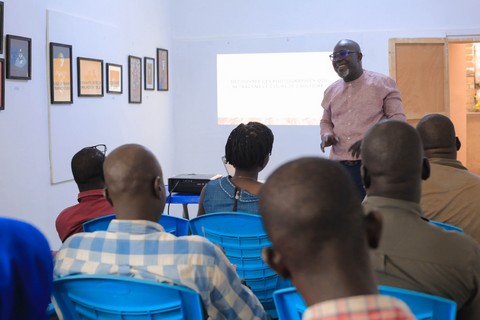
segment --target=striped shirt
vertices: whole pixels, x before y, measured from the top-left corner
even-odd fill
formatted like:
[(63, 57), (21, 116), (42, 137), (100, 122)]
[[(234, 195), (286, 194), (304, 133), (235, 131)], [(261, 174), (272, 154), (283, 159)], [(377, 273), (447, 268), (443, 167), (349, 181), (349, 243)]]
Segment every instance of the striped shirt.
[(331, 300), (315, 304), (309, 307), (305, 312), (303, 316), (303, 320), (367, 320), (371, 319), (380, 320), (414, 320), (416, 319), (407, 306), (402, 301), (388, 296), (376, 295), (363, 295)]
[(241, 284), (239, 277), (219, 247), (214, 245), (203, 237), (195, 236), (177, 237), (164, 231), (162, 226), (153, 222), (141, 220), (115, 220), (110, 223), (107, 231), (101, 231), (76, 234), (67, 239), (55, 257), (54, 278), (78, 274), (113, 274), (143, 279), (148, 279), (180, 285), (193, 289), (200, 294), (204, 306), (210, 319), (266, 319), (266, 315), (262, 306), (255, 296), (248, 288)]

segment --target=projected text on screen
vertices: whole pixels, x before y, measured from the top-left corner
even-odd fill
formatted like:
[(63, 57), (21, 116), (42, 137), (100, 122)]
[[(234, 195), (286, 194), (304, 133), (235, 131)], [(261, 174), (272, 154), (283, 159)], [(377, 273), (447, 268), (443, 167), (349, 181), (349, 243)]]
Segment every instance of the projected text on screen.
[(321, 105), (324, 91), (330, 84), (339, 79), (332, 67), (329, 57), (330, 52), (297, 52), (293, 53), (228, 54), (217, 54), (217, 108), (218, 124), (238, 124), (242, 122), (257, 121), (272, 125), (318, 125), (323, 111)]

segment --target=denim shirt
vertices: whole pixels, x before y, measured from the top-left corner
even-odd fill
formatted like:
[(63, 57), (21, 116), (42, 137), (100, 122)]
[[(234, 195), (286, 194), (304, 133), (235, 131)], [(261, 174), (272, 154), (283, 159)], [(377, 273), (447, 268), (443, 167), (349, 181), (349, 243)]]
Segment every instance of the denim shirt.
[(242, 189), (239, 189), (239, 197), (237, 200), (237, 208), (234, 210), (235, 204), (235, 185), (230, 180), (230, 176), (219, 179), (210, 181), (206, 186), (203, 202), (205, 213), (222, 212), (230, 212), (235, 211), (248, 213), (259, 214), (258, 203), (258, 197)]

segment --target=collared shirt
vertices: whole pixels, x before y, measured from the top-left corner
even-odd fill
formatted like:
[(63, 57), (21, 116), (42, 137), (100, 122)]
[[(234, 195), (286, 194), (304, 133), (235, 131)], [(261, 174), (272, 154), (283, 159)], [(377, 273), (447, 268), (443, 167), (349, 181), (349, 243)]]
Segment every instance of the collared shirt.
[(235, 199), (236, 195), (236, 186), (230, 181), (231, 177), (227, 176), (220, 179), (209, 181), (205, 188), (203, 202), (205, 213), (226, 212), (234, 211), (235, 201), (237, 202), (235, 211), (255, 214), (259, 214), (258, 202), (259, 197), (243, 189), (239, 189), (239, 194), (238, 199)]
[(480, 319), (480, 247), (476, 241), (464, 234), (454, 231), (447, 231), (426, 221), (421, 218), (422, 211), (419, 204), (412, 202), (376, 196), (367, 196), (363, 203), (366, 212), (375, 210), (381, 213), (383, 220), (382, 235), (378, 249), (372, 250), (372, 265), (376, 274), (378, 284), (418, 291), (440, 296), (457, 302), (457, 320)]
[(266, 315), (263, 308), (258, 300), (248, 288), (244, 286), (233, 268), (219, 247), (214, 245), (203, 237), (195, 236), (176, 237), (171, 234), (165, 232), (161, 225), (153, 222), (141, 220), (114, 220), (110, 224), (107, 231), (101, 231), (76, 234), (67, 239), (55, 257), (54, 278), (78, 274), (112, 274), (171, 283), (188, 287), (199, 293), (210, 319), (265, 319)]
[(362, 75), (358, 79), (348, 82), (341, 79), (335, 82), (325, 90), (324, 98), (322, 104), (324, 111), (320, 124), (321, 136), (328, 133), (332, 133), (339, 138), (339, 142), (332, 146), (330, 153), (330, 159), (335, 160), (355, 160), (348, 150), (356, 141), (363, 139), (364, 135), (369, 128), (383, 119), (390, 119), (406, 120), (400, 95), (394, 80), (389, 77), (382, 74), (364, 70)]
[(417, 319), (412, 314), (408, 307), (400, 300), (388, 296), (376, 295), (365, 295), (361, 296), (356, 296), (339, 299), (325, 301), (311, 306), (306, 310), (303, 316), (303, 320), (367, 320), (371, 319), (380, 320), (413, 320)]
[(106, 199), (104, 196), (103, 189), (94, 189), (78, 193), (78, 204), (65, 209), (59, 214), (55, 222), (57, 231), (62, 242), (63, 242), (70, 236), (76, 233), (83, 232), (83, 228), (82, 224), (87, 221), (103, 216), (114, 213), (114, 209)]
[(459, 161), (452, 159), (429, 158), (430, 166), (430, 177), (426, 180), (422, 182), (422, 189), (421, 206), (424, 212), (424, 217), (457, 226), (463, 229), (465, 233), (473, 237), (476, 241), (480, 243), (480, 176), (468, 171)]

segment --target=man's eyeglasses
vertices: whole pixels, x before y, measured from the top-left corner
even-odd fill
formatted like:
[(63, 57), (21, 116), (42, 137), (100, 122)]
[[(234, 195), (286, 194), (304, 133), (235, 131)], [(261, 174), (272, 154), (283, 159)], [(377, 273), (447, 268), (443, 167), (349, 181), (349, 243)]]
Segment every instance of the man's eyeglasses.
[(331, 54), (329, 56), (331, 60), (331, 61), (335, 61), (346, 58), (347, 57), (351, 54), (353, 53), (357, 53), (357, 51), (356, 51), (340, 50), (342, 51), (334, 52)]
[(93, 146), (87, 148), (93, 148), (98, 150), (104, 154), (105, 156), (106, 154), (107, 148), (105, 144), (100, 144)]

